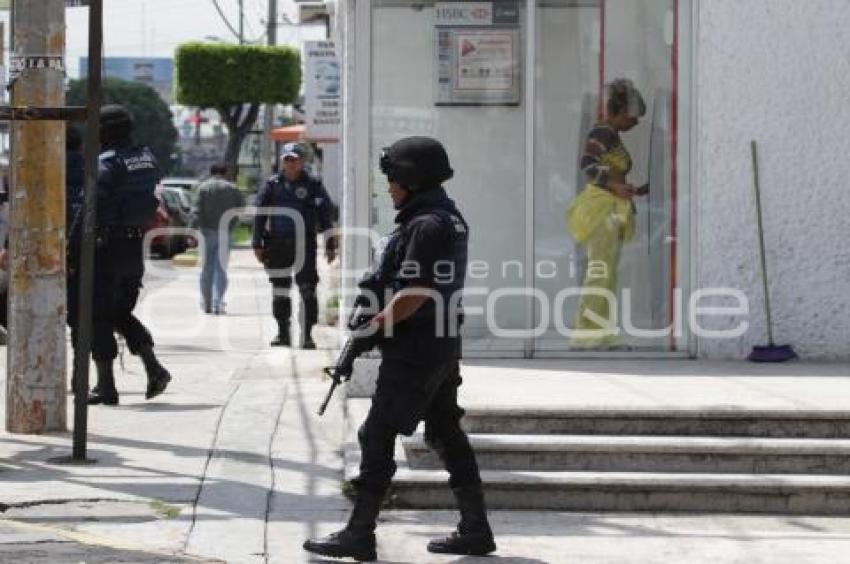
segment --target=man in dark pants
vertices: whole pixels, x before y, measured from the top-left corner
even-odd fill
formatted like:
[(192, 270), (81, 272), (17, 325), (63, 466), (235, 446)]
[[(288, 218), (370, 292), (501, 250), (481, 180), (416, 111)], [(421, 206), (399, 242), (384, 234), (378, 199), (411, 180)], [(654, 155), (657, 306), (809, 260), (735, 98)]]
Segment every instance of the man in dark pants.
[(377, 302), (387, 289), (392, 298), (372, 320), (372, 328), (383, 331), (379, 346), (383, 356), (371, 408), (358, 434), (362, 456), (359, 477), (354, 480), (356, 502), (346, 528), (327, 537), (304, 542), (305, 550), (330, 557), (351, 557), (361, 561), (376, 560), (374, 530), (381, 503), (396, 470), (393, 454), (397, 435), (411, 435), (420, 421), (425, 420), (425, 439), (441, 458), (450, 476), (449, 483), (455, 495), (462, 517), (456, 531), (446, 538), (429, 542), (429, 552), (468, 555), (485, 555), (496, 549), (486, 513), (479, 470), (467, 437), (459, 424), (464, 412), (457, 404), (457, 391), (461, 381), (459, 370), (460, 340), (457, 332), (462, 319), (458, 298), (463, 290), (467, 259), (468, 225), (440, 184), (454, 175), (441, 143), (423, 136), (402, 139), (384, 151), (380, 164), (389, 181), (389, 193), (398, 212), (396, 222), (400, 226), (391, 234), (374, 271), (360, 287), (375, 288)]
[[(290, 346), (291, 301), (289, 295), (293, 277), (291, 270), (299, 253), (303, 255), (303, 264), (294, 276), (302, 301), (303, 322), (302, 348), (315, 349), (311, 328), (318, 322), (318, 302), (316, 290), (319, 279), (316, 266), (317, 245), (316, 240), (317, 231), (325, 232), (333, 227), (333, 204), (321, 182), (307, 174), (304, 168), (305, 149), (297, 143), (287, 143), (284, 147), (281, 163), (282, 172), (272, 177), (258, 193), (256, 203), (259, 208), (270, 208), (280, 211), (259, 210), (255, 218), (252, 243), (256, 257), (265, 266), (273, 287), (273, 314), (278, 324), (278, 335), (271, 341), (271, 346)], [(325, 253), (330, 263), (336, 255), (336, 238), (325, 234)], [(299, 240), (301, 234), (297, 231), (295, 218), (288, 214), (295, 214), (303, 220), (304, 240)]]
[[(132, 116), (123, 106), (109, 105), (102, 108), (100, 119), (100, 134), (102, 149), (99, 160), (97, 188), (96, 240), (93, 301), (92, 354), (97, 370), (97, 385), (87, 400), (91, 404), (117, 405), (119, 398), (114, 379), (113, 364), (118, 352), (115, 331), (123, 336), (131, 353), (142, 358), (148, 380), (146, 399), (150, 399), (164, 392), (172, 377), (155, 356), (153, 340), (148, 330), (132, 313), (137, 302), (144, 272), (143, 247), (144, 232), (158, 205), (154, 192), (161, 174), (155, 159), (148, 147), (131, 145), (131, 134), (134, 126)], [(68, 321), (75, 335), (78, 320), (79, 250), (83, 220), (77, 215), (69, 244), (72, 248), (69, 261), (68, 308)]]

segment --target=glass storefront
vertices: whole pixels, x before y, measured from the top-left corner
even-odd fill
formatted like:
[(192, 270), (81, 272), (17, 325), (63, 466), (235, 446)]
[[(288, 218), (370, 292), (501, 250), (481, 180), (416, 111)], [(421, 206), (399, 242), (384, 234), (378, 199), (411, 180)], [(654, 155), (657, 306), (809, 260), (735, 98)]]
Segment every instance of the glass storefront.
[[(684, 314), (678, 303), (678, 291), (687, 289), (689, 268), (688, 150), (678, 139), (687, 139), (689, 118), (679, 100), (689, 91), (681, 66), (681, 45), (688, 45), (685, 0), (595, 0), (460, 2), (387, 1), (357, 2), (357, 10), (367, 10), (370, 62), (357, 61), (357, 69), (371, 69), (367, 95), (357, 98), (359, 104), (368, 104), (369, 124), (361, 139), (369, 138), (369, 158), (358, 178), (369, 178), (370, 226), (381, 233), (392, 229), (394, 215), (377, 162), (381, 148), (406, 135), (430, 135), (444, 142), (457, 174), (446, 186), (471, 224), (470, 263), (464, 304), (467, 314), (464, 329), (467, 356), (553, 356), (613, 350), (629, 354), (687, 351), (688, 335), (678, 324)], [(620, 135), (633, 164), (623, 182), (648, 188), (648, 194), (635, 196), (619, 219), (623, 222), (605, 255), (614, 258), (598, 265), (599, 248), (579, 238), (564, 219), (579, 195), (590, 188), (581, 163), (590, 130), (607, 115), (606, 85), (617, 79), (628, 78), (642, 97), (646, 109), (635, 128)], [(595, 267), (609, 267), (613, 287), (599, 341), (576, 340), (577, 311)]]

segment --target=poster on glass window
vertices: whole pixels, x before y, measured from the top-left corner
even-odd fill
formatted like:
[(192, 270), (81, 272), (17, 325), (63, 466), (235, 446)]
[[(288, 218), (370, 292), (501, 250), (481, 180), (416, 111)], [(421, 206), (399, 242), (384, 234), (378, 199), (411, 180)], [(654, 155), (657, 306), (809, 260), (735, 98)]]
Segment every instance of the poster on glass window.
[(435, 9), (435, 33), (436, 105), (519, 105), (521, 91), (519, 14), (516, 2), (458, 2), (454, 3), (438, 3)]

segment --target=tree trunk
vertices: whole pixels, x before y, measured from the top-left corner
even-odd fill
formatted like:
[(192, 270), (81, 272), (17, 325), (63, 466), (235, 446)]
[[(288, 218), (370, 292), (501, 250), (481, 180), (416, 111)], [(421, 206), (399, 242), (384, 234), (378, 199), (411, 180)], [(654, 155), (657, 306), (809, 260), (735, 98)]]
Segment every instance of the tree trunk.
[(228, 138), (224, 158), (224, 162), (228, 169), (230, 178), (235, 181), (238, 176), (238, 158), (243, 143), (248, 133), (254, 128), (259, 112), (259, 104), (244, 104), (230, 107), (218, 107), (217, 109), (228, 130)]

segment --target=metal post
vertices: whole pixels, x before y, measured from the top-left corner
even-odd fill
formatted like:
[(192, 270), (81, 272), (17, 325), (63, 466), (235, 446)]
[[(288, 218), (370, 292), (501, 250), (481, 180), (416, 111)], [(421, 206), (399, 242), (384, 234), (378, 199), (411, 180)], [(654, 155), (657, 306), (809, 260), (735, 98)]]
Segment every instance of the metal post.
[[(62, 122), (27, 121), (12, 123), (13, 142), (10, 233), (10, 302), (7, 386), (6, 429), (11, 432), (28, 433), (64, 431), (66, 427), (65, 258), (65, 128)], [(14, 43), (10, 67), (18, 74), (13, 83), (12, 96), (15, 105), (23, 105), (59, 107), (64, 105), (64, 85), (65, 9), (64, 0), (15, 0), (13, 13)]]
[[(274, 145), (270, 137), (274, 124), (274, 104), (266, 104), (264, 110), (263, 133), (261, 144), (260, 158), (261, 162), (261, 178), (264, 180), (271, 176), (274, 156)], [(267, 42), (270, 47), (276, 45), (277, 37), (277, 27), (278, 13), (277, 0), (268, 0)]]
[(89, 387), (89, 362), (92, 328), (92, 306), (97, 177), (98, 171), (98, 156), (100, 151), (99, 132), (99, 118), (101, 102), (102, 62), (102, 0), (91, 0), (89, 11), (89, 49), (87, 79), (87, 114), (85, 144), (85, 180), (83, 218), (80, 257), (77, 333), (75, 348), (74, 368), (78, 380), (75, 398), (75, 410), (72, 460), (77, 461), (86, 461), (87, 423), (87, 394)]
[(239, 35), (238, 39), (240, 45), (244, 44), (245, 40), (244, 39), (244, 0), (238, 0), (239, 15), (238, 16), (238, 29)]

